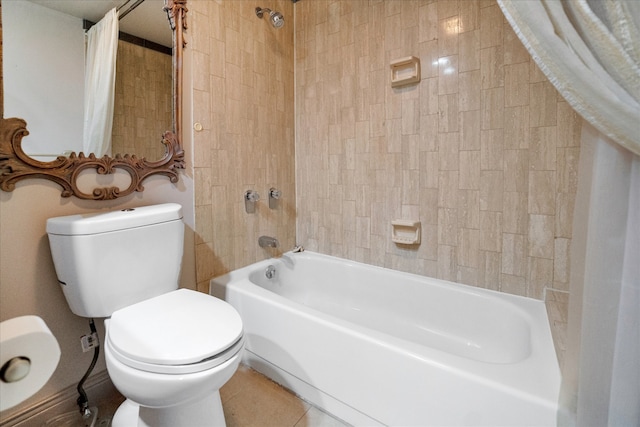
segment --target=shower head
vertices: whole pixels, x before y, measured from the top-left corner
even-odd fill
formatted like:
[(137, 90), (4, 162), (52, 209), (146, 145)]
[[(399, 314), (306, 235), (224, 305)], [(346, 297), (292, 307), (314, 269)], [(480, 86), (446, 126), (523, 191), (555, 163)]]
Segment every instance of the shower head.
[(284, 24), (284, 17), (280, 12), (274, 11), (268, 8), (264, 8), (256, 7), (255, 11), (258, 18), (262, 18), (264, 13), (266, 12), (269, 14), (269, 18), (272, 25), (276, 28), (281, 28)]

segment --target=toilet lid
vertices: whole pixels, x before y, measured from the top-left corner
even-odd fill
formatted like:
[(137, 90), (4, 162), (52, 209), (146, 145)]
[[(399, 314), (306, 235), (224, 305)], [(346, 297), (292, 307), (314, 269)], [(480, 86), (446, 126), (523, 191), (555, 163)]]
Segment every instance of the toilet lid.
[(111, 346), (128, 358), (149, 364), (166, 365), (180, 365), (196, 363), (219, 354), (235, 344), (243, 334), (241, 318), (231, 305), (215, 297), (198, 292), (185, 289), (180, 289), (127, 307), (114, 312), (109, 323), (108, 339)]

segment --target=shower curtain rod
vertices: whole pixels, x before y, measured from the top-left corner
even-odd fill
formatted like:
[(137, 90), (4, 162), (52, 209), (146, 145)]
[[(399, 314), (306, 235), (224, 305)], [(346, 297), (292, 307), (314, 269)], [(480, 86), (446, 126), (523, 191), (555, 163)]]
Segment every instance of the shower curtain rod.
[[(128, 14), (131, 12), (142, 3), (145, 1), (143, 0), (136, 0), (130, 7), (123, 12), (118, 15), (119, 20), (123, 18)], [(125, 0), (125, 2), (116, 8), (117, 13), (118, 12), (132, 0)]]

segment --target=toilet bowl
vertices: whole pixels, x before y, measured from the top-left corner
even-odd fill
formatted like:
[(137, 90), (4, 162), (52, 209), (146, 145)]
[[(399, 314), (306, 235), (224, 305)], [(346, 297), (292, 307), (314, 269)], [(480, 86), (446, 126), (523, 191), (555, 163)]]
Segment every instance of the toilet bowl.
[(210, 295), (186, 289), (177, 289), (182, 255), (184, 225), (180, 205), (164, 204), (96, 214), (52, 218), (47, 221), (47, 231), (58, 279), (70, 308), (75, 314), (85, 317), (105, 317), (105, 359), (110, 379), (126, 400), (118, 409), (112, 421), (113, 426), (193, 427), (224, 426), (225, 422), (218, 389), (232, 377), (240, 362), (244, 345), (242, 319), (231, 305)]
[(127, 399), (117, 410), (112, 420), (112, 427), (124, 427), (139, 426), (160, 427), (225, 426), (225, 420), (219, 390), (234, 374), (241, 360), (241, 350), (223, 363), (213, 368), (200, 372), (179, 375), (178, 379), (173, 374), (157, 374), (134, 369), (120, 362), (110, 354), (110, 349), (107, 345), (105, 352), (108, 372), (112, 381), (116, 387)]
[(109, 374), (115, 386), (129, 400), (117, 412), (113, 422), (114, 427), (135, 425), (164, 426), (214, 426), (225, 425), (218, 390), (235, 372), (240, 361), (244, 344), (241, 319), (237, 312), (225, 302), (191, 290), (181, 289), (137, 303), (116, 311), (105, 323), (105, 357)]

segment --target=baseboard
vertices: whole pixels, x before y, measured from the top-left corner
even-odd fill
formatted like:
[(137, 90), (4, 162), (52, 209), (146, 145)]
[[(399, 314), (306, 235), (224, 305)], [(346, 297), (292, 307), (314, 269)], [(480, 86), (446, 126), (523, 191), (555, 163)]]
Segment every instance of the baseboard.
[[(73, 411), (77, 411), (78, 407), (76, 401), (78, 397), (77, 386), (72, 385), (49, 397), (26, 408), (2, 421), (2, 427), (22, 427), (41, 426), (48, 420), (58, 415)], [(92, 407), (100, 400), (113, 397), (117, 392), (110, 379), (106, 370), (93, 374), (88, 379), (83, 387), (89, 397), (89, 402)]]

